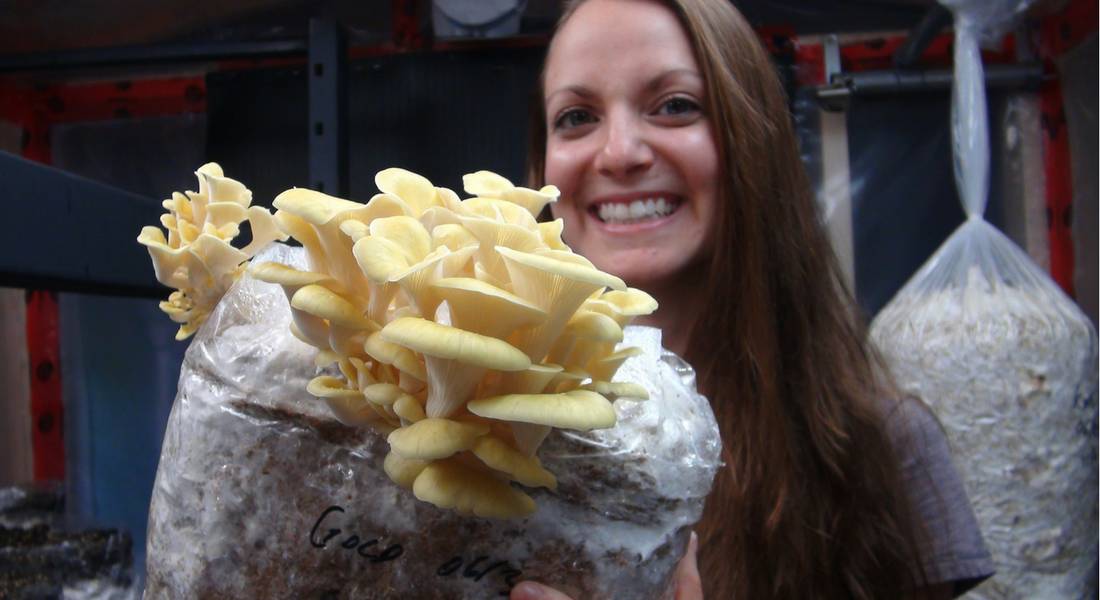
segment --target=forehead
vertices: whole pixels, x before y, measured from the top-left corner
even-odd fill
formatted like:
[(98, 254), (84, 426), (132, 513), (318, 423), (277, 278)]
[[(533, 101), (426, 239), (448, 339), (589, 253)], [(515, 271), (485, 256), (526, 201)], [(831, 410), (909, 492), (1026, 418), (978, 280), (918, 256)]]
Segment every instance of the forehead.
[(698, 70), (690, 42), (677, 17), (668, 7), (654, 0), (589, 0), (578, 7), (555, 35), (548, 54), (545, 77), (548, 93), (556, 85), (569, 85), (581, 80), (593, 78), (603, 80), (642, 75), (648, 72), (659, 72), (676, 69)]

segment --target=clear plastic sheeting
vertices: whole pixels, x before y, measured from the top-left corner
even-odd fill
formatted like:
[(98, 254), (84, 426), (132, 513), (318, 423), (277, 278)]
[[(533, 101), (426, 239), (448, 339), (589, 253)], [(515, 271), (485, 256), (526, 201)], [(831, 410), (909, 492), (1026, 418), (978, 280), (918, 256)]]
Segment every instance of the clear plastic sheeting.
[(979, 25), (960, 14), (956, 42), (956, 86), (953, 115), (957, 183), (967, 219), (875, 318), (870, 335), (886, 357), (901, 388), (927, 402), (943, 423), (998, 573), (971, 593), (974, 598), (1083, 598), (1097, 595), (1097, 336), (1095, 328), (1069, 297), (1011, 241), (982, 218), (988, 189), (989, 145), (981, 64), (974, 33)]
[[(645, 353), (624, 363), (617, 376), (644, 385), (652, 398), (642, 402), (622, 399), (615, 403), (619, 423), (612, 429), (581, 434), (554, 431), (539, 451), (543, 466), (558, 475), (558, 489), (531, 492), (539, 510), (527, 519), (507, 521), (464, 517), (438, 509), (392, 483), (381, 467), (389, 446), (381, 434), (340, 424), (322, 401), (307, 394), (306, 385), (316, 374), (312, 349), (289, 334), (290, 311), (281, 288), (244, 276), (226, 295), (191, 344), (181, 372), (179, 390), (167, 431), (150, 510), (146, 598), (276, 597), (299, 598), (504, 598), (513, 584), (528, 578), (546, 582), (577, 598), (672, 598), (671, 578), (716, 472), (720, 448), (718, 430), (706, 399), (695, 392), (690, 368), (660, 349), (659, 331), (628, 327), (626, 343), (644, 348)], [(304, 268), (303, 250), (275, 244), (256, 259)]]
[(1004, 34), (1012, 30), (1036, 0), (939, 0), (939, 3), (954, 12), (956, 21), (956, 36), (963, 29), (968, 29), (979, 43), (990, 46), (999, 44)]

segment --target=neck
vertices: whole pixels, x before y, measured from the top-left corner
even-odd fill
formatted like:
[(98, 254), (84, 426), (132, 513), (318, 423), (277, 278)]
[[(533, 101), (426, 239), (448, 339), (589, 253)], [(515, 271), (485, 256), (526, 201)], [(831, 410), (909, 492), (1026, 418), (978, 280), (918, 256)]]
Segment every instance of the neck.
[(699, 274), (700, 269), (692, 269), (689, 273), (658, 285), (653, 284), (637, 286), (655, 298), (659, 305), (658, 310), (650, 315), (637, 319), (635, 323), (659, 328), (662, 332), (662, 343), (664, 347), (681, 357), (685, 357), (690, 344), (691, 333), (706, 304), (704, 278)]

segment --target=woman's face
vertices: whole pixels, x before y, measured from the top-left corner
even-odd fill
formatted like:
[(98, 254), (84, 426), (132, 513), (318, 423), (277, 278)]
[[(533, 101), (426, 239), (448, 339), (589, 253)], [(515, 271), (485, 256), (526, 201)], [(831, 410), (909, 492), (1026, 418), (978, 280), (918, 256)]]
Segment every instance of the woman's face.
[(544, 83), (547, 124), (545, 179), (561, 189), (561, 200), (552, 207), (553, 215), (565, 219), (564, 239), (601, 269), (620, 276), (633, 286), (655, 288), (672, 281), (711, 251), (717, 196), (718, 155), (710, 121), (705, 112), (705, 86), (689, 42), (675, 15), (665, 6), (651, 0), (590, 0), (577, 9), (555, 36), (547, 60)]

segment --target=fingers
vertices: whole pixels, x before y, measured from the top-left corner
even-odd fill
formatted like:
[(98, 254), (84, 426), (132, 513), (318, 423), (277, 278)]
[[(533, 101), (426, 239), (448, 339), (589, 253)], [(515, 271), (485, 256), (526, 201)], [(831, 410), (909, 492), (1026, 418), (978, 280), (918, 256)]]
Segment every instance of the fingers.
[[(687, 550), (679, 564), (675, 575), (676, 583), (676, 591), (675, 600), (703, 600), (702, 586), (697, 564), (698, 536), (692, 531)], [(528, 581), (516, 585), (511, 591), (509, 600), (571, 600), (567, 595), (544, 585)]]
[(560, 592), (544, 585), (529, 581), (525, 581), (515, 586), (511, 591), (509, 598), (511, 600), (573, 600)]
[(675, 600), (703, 600), (702, 586), (697, 564), (698, 537), (694, 530), (691, 535), (686, 553), (679, 563), (676, 574), (676, 591)]

